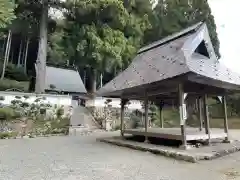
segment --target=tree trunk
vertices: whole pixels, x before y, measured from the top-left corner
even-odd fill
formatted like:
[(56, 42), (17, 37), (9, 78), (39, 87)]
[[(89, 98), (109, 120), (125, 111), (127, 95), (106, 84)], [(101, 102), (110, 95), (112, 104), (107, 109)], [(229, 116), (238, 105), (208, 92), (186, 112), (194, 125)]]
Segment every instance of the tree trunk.
[(6, 46), (5, 54), (3, 66), (1, 78), (1, 80), (4, 79), (5, 74), (6, 66), (8, 62), (9, 55), (11, 46), (12, 33), (10, 29), (9, 31), (8, 38)]
[(47, 29), (48, 11), (48, 6), (46, 2), (43, 4), (42, 11), (42, 15), (40, 25), (40, 31), (39, 42), (38, 53), (36, 62), (35, 66), (36, 70), (36, 79), (35, 92), (38, 93), (44, 93), (45, 89), (45, 77), (46, 67), (47, 49)]
[(96, 81), (97, 77), (97, 73), (96, 69), (93, 69), (92, 72), (91, 85), (91, 92), (94, 96), (96, 92), (96, 86), (97, 82)]
[(86, 70), (84, 68), (84, 76), (83, 81), (84, 79), (84, 85), (86, 89)]
[(5, 46), (7, 42), (7, 38), (4, 38), (3, 43), (3, 45), (1, 49), (1, 59), (3, 57), (5, 49)]
[(20, 46), (18, 54), (18, 58), (17, 67), (20, 67), (21, 63), (22, 47), (23, 43), (22, 39), (20, 45)]
[(10, 63), (13, 63), (14, 61), (14, 46), (13, 48), (12, 46), (11, 51), (12, 49), (10, 59)]
[(100, 79), (100, 88), (102, 88), (103, 84), (103, 74), (101, 72)]
[(27, 73), (27, 59), (28, 55), (29, 41), (30, 41), (28, 37), (27, 40), (27, 42), (25, 50), (24, 61), (24, 72)]

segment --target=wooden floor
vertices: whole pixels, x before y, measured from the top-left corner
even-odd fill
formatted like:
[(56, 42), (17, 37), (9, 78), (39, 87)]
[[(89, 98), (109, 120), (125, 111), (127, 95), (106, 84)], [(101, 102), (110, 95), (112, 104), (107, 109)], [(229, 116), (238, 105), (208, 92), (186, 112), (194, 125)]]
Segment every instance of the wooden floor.
[[(147, 135), (149, 137), (155, 137), (164, 139), (177, 140), (182, 140), (180, 128), (148, 128), (148, 132), (145, 132), (145, 129), (143, 128), (139, 129), (125, 129), (124, 132), (125, 134), (138, 135), (143, 136)], [(187, 141), (198, 140), (206, 140), (208, 139), (208, 135), (207, 133), (206, 135), (204, 130), (200, 131), (196, 128), (186, 128), (186, 139)], [(210, 132), (210, 139), (223, 139), (228, 136), (227, 135), (224, 131), (223, 129), (211, 129)]]

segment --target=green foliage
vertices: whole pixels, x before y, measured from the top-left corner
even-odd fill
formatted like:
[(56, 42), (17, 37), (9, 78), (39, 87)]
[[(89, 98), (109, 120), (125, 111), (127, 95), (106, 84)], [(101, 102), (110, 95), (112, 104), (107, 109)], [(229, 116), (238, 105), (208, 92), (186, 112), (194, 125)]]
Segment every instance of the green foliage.
[[(164, 123), (164, 127), (179, 127), (180, 122), (180, 118), (179, 111), (178, 109), (168, 108), (166, 108), (162, 110), (162, 114)], [(160, 120), (160, 112), (158, 111), (155, 115), (153, 123), (157, 126), (161, 127)]]
[(26, 73), (25, 75), (24, 68), (22, 67), (17, 67), (16, 65), (12, 64), (8, 64), (6, 68), (5, 76), (6, 78), (18, 81), (28, 81), (29, 79), (27, 75)]
[(0, 28), (6, 28), (15, 18), (14, 10), (15, 6), (14, 1), (10, 0), (0, 0)]
[(51, 84), (50, 85), (50, 89), (54, 90), (56, 87), (55, 85)]
[(130, 121), (132, 122), (131, 127), (132, 128), (136, 128), (140, 126), (141, 118), (142, 117), (137, 116), (136, 113), (134, 113), (134, 112), (130, 114)]
[(15, 99), (21, 99), (21, 96), (15, 96)]
[(70, 123), (70, 119), (68, 118), (62, 118), (62, 119), (51, 121), (51, 125), (53, 132), (54, 130), (55, 129), (62, 130), (61, 134), (63, 132), (67, 133), (68, 131), (68, 130)]
[[(6, 66), (5, 74), (5, 78), (18, 81), (28, 81), (29, 79), (29, 78), (25, 72), (23, 67), (16, 67), (18, 66), (10, 63)], [(2, 74), (3, 65), (1, 61), (0, 66), (0, 73)]]
[(168, 1), (163, 0), (159, 0), (157, 6), (155, 7), (153, 16), (151, 16), (151, 22), (153, 27), (145, 36), (145, 42), (146, 44), (151, 42), (162, 38), (166, 36), (179, 31), (189, 26), (201, 21), (206, 22), (210, 33), (211, 38), (216, 54), (220, 59), (219, 46), (219, 41), (217, 36), (216, 27), (212, 13), (211, 15), (211, 10), (209, 6), (207, 1), (195, 0), (166, 0)]
[(159, 109), (156, 105), (152, 104), (151, 104), (149, 108), (149, 109), (151, 113), (151, 121), (153, 122), (160, 121), (160, 118)]
[[(49, 35), (49, 41), (50, 43), (48, 47), (48, 64), (54, 65), (56, 66), (67, 65), (68, 61), (68, 57), (67, 52), (65, 49), (64, 43), (63, 38), (64, 40), (64, 33), (63, 28), (61, 24), (57, 24), (57, 29), (53, 33)], [(62, 22), (58, 21), (56, 21), (60, 23)], [(53, 89), (55, 89), (54, 87)]]
[(69, 8), (69, 12), (65, 14), (66, 18), (65, 39), (65, 46), (68, 52), (68, 54), (72, 62), (81, 67), (90, 67), (99, 71), (104, 72), (104, 71), (111, 72), (117, 69), (121, 69), (125, 67), (129, 64), (129, 62), (140, 46), (143, 38), (144, 31), (150, 27), (148, 19), (148, 15), (146, 11), (138, 11), (137, 8), (142, 6), (140, 2), (145, 2), (145, 4), (150, 4), (149, 0), (144, 1), (136, 0), (132, 1), (112, 0), (89, 1), (85, 0), (76, 2), (72, 0), (68, 0), (67, 4)]
[(42, 107), (40, 107), (39, 111), (41, 115), (47, 114), (46, 113), (46, 108)]
[(5, 121), (12, 120), (10, 119), (14, 116), (14, 112), (12, 108), (3, 107), (5, 108), (0, 108), (0, 119), (1, 121)]
[(0, 80), (0, 91), (4, 91), (10, 89), (17, 89), (27, 92), (29, 87), (29, 82), (19, 82), (14, 80), (6, 79), (2, 79), (4, 80)]
[(0, 96), (0, 101), (4, 101), (5, 99), (5, 97), (4, 96)]
[(56, 110), (56, 114), (59, 119), (63, 114), (64, 116), (64, 109), (63, 108), (59, 108)]
[(70, 120), (69, 118), (60, 118), (62, 119), (57, 119), (50, 121), (46, 121), (42, 119), (38, 119), (34, 121), (35, 130), (35, 134), (37, 135), (41, 134), (45, 135), (50, 134), (68, 134), (69, 130)]
[(18, 134), (17, 132), (0, 132), (0, 139), (12, 138), (16, 138)]
[(29, 96), (27, 95), (25, 95), (23, 96), (25, 100), (29, 99)]

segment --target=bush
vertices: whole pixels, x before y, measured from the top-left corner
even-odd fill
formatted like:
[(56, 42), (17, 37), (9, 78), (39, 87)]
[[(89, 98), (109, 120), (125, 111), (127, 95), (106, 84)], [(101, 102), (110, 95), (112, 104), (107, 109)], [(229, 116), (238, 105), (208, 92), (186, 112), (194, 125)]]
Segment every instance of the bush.
[(11, 119), (14, 115), (14, 113), (13, 109), (5, 107), (4, 108), (0, 108), (0, 120), (6, 120), (6, 121)]
[(40, 107), (40, 110), (39, 111), (41, 115), (45, 115), (46, 113), (46, 108)]
[(136, 128), (140, 125), (141, 119), (141, 117), (135, 115), (135, 113), (131, 113), (130, 116), (131, 126), (130, 124), (131, 127), (129, 128)]
[(5, 97), (4, 96), (0, 96), (0, 101), (4, 101), (5, 99)]
[(14, 80), (6, 79), (2, 79), (4, 80), (0, 80), (0, 91), (4, 91), (10, 89), (18, 89), (24, 91), (28, 91), (29, 86), (29, 82), (19, 82)]
[(5, 139), (11, 137), (10, 134), (11, 133), (5, 132), (1, 132), (0, 135), (0, 139)]
[(22, 96), (25, 98), (23, 99), (29, 99), (29, 96), (27, 95)]
[(0, 139), (12, 138), (16, 138), (18, 134), (17, 132), (0, 132)]
[(27, 75), (24, 71), (24, 68), (22, 67), (17, 67), (16, 65), (12, 64), (8, 64), (6, 68), (5, 77), (13, 80), (20, 81), (28, 81), (29, 79)]
[(60, 118), (63, 114), (64, 116), (64, 109), (62, 108), (58, 108), (56, 112), (57, 117)]

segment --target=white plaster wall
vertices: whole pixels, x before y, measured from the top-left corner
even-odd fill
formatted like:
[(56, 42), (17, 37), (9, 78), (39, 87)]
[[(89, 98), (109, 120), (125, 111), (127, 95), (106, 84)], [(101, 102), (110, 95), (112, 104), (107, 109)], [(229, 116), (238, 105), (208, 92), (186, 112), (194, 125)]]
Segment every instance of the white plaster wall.
[[(97, 97), (93, 100), (89, 100), (86, 102), (86, 106), (104, 107), (105, 105), (105, 101), (110, 98), (107, 98)], [(128, 105), (128, 109), (142, 109), (142, 107), (140, 101), (130, 101), (130, 105)], [(115, 98), (111, 98), (112, 101), (113, 102), (109, 103), (112, 107), (119, 108), (120, 108), (120, 101), (121, 103), (120, 99)]]
[(61, 95), (45, 94), (37, 95), (32, 93), (28, 93), (12, 92), (0, 92), (0, 96), (2, 96), (6, 99), (4, 101), (0, 101), (3, 104), (7, 105), (11, 104), (11, 101), (17, 98), (14, 97), (17, 96), (21, 96), (19, 97), (28, 96), (30, 97), (25, 101), (32, 104), (34, 102), (36, 98), (43, 97), (47, 98), (46, 99), (45, 101), (44, 99), (44, 103), (48, 103), (52, 105), (62, 106), (71, 106), (72, 104), (72, 97), (67, 95)]

